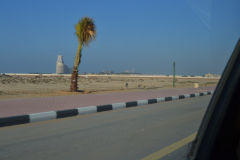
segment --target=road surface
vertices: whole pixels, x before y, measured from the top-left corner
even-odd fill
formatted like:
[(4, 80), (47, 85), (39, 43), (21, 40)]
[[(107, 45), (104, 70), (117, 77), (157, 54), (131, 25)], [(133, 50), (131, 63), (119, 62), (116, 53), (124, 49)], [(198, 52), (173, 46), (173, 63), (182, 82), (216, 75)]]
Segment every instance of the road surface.
[[(193, 98), (166, 102), (150, 105), (110, 111), (54, 120), (0, 128), (0, 160), (10, 160), (14, 159), (23, 160), (47, 160), (83, 159), (126, 160), (136, 160), (145, 158), (154, 153), (170, 145), (175, 143), (197, 131), (211, 96), (204, 96)], [(164, 160), (185, 158), (187, 146), (185, 146), (161, 158)]]

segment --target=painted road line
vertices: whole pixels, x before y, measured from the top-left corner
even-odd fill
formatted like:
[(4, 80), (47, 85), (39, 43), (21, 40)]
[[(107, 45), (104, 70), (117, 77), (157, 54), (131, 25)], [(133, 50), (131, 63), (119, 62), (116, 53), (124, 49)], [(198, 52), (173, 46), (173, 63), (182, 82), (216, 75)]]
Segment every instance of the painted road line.
[(194, 133), (189, 136), (166, 147), (146, 157), (141, 160), (158, 160), (171, 153), (172, 152), (173, 152), (187, 144), (191, 142), (195, 139), (197, 132)]

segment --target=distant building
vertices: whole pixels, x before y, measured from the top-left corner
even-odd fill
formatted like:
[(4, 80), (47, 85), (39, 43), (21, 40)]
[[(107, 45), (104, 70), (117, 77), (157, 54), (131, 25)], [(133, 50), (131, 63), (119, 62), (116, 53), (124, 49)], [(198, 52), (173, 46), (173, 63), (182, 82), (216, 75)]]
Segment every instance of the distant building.
[(220, 77), (220, 75), (208, 73), (208, 74), (203, 75), (203, 77), (211, 78), (215, 78)]
[(66, 65), (64, 64), (63, 60), (63, 56), (62, 55), (58, 55), (57, 61), (56, 64), (56, 74), (66, 74), (71, 73), (71, 69)]

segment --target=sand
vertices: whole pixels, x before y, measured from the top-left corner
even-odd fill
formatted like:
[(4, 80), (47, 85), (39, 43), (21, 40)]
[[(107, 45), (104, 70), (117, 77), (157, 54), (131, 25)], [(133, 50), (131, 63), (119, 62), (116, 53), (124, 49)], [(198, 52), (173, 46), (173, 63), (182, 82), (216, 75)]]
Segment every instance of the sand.
[[(104, 92), (137, 91), (153, 89), (159, 89), (172, 88), (172, 77), (164, 76), (133, 75), (80, 75), (79, 77), (78, 84), (80, 92), (75, 93), (69, 92), (70, 84), (70, 75), (47, 75), (37, 74), (33, 75), (29, 74), (21, 75), (16, 75), (0, 75), (0, 99), (18, 98), (27, 97), (53, 96), (67, 95), (80, 94), (91, 94)], [(176, 88), (194, 87), (194, 84), (198, 83), (199, 87), (214, 86), (219, 82), (219, 78), (190, 77), (182, 77), (178, 76), (176, 80)]]

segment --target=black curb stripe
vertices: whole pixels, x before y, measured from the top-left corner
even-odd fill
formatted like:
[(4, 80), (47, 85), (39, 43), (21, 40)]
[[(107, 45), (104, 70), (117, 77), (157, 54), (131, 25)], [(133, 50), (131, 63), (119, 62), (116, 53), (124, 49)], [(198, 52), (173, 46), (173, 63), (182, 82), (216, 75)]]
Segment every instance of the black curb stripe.
[(148, 99), (148, 104), (150, 104), (157, 103), (157, 99)]
[(15, 125), (23, 124), (28, 123), (30, 122), (30, 118), (29, 115), (22, 115), (20, 116), (14, 116), (10, 117), (0, 118), (0, 127)]
[(207, 95), (211, 95), (211, 92), (207, 92)]
[(57, 111), (56, 110), (57, 118), (61, 118), (74, 116), (78, 115), (78, 110), (76, 109), (71, 109), (67, 110), (63, 110)]
[(199, 93), (199, 96), (204, 96), (204, 93)]
[(97, 112), (101, 112), (106, 111), (114, 109), (113, 108), (111, 104), (107, 104), (109, 105), (103, 105), (97, 106)]
[(172, 101), (172, 97), (165, 97), (165, 101)]
[(195, 97), (195, 94), (190, 94), (190, 97)]
[(130, 107), (134, 107), (138, 105), (137, 102), (138, 101), (134, 101), (130, 102), (126, 102), (126, 108)]
[(179, 99), (184, 99), (186, 97), (183, 95), (179, 95)]

